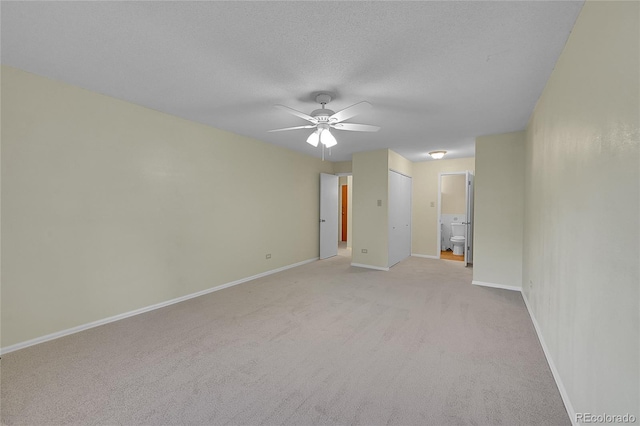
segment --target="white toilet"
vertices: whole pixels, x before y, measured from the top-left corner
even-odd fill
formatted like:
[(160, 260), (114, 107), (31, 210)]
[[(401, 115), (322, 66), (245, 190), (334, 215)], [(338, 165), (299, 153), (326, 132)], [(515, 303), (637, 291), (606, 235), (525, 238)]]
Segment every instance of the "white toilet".
[(466, 225), (462, 223), (451, 223), (451, 233), (452, 237), (450, 239), (453, 245), (453, 255), (464, 255), (465, 237)]

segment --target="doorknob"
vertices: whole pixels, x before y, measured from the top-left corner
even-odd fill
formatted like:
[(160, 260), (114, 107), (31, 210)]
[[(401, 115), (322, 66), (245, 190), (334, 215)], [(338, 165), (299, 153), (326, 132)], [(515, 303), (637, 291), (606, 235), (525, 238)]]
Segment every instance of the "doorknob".
[(326, 222), (326, 220), (322, 219), (320, 219), (320, 222)]

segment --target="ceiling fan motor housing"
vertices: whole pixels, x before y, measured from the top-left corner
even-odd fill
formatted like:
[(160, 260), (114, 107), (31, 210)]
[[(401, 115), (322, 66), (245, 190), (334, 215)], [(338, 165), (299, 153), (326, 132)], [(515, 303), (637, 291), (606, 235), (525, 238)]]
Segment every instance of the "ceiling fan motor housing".
[(328, 109), (322, 108), (321, 109), (317, 109), (313, 111), (310, 115), (316, 119), (320, 122), (327, 122), (329, 121), (329, 117), (333, 115), (334, 111)]
[(335, 112), (331, 110), (325, 108), (325, 104), (329, 103), (332, 99), (331, 95), (321, 93), (316, 96), (315, 100), (322, 105), (322, 108), (314, 110), (310, 115), (316, 119), (320, 122), (328, 122), (330, 116), (332, 116)]

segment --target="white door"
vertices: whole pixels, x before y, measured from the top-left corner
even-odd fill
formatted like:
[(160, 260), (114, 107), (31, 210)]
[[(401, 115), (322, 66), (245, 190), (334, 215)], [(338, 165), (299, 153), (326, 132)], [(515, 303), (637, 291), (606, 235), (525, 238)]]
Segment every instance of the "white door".
[(388, 208), (389, 232), (388, 236), (389, 240), (389, 267), (390, 267), (411, 255), (411, 189), (412, 179), (397, 172), (389, 171), (389, 203)]
[(466, 174), (466, 229), (465, 241), (466, 245), (464, 252), (464, 257), (465, 267), (473, 263), (473, 219), (474, 207), (473, 209), (474, 201), (474, 176), (471, 172), (467, 171)]
[(321, 173), (320, 178), (320, 259), (325, 259), (337, 255), (338, 245), (338, 208), (339, 180), (338, 176)]

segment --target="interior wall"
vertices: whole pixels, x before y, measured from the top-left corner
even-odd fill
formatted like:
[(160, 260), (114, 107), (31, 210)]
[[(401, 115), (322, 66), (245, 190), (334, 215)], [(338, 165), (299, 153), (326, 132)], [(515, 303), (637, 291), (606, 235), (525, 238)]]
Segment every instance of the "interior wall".
[(433, 160), (429, 161), (413, 163), (412, 169), (413, 177), (412, 220), (412, 254), (438, 257), (438, 209), (437, 205), (438, 199), (438, 189), (439, 173), (446, 172), (475, 171), (475, 158), (470, 158)]
[(461, 174), (456, 175), (443, 175), (441, 178), (441, 214), (453, 214), (466, 215), (466, 176)]
[(474, 215), (474, 249), (473, 278), (474, 282), (521, 288), (522, 280), (523, 229), (524, 211), (524, 149), (525, 135), (523, 131), (503, 134), (477, 137), (475, 152), (476, 157)]
[(2, 307), (2, 347), (176, 298), (287, 265), (319, 257), (319, 173), (334, 173), (332, 164), (279, 147), (192, 122), (4, 66), (2, 70)]
[[(386, 269), (388, 265), (388, 234), (387, 230), (388, 216), (388, 149), (354, 153), (352, 157), (353, 169), (353, 228), (353, 240), (352, 263)], [(361, 251), (367, 249), (367, 254)]]
[(346, 161), (342, 162), (334, 162), (333, 165), (334, 172), (335, 174), (346, 173), (351, 173), (352, 171), (352, 162), (350, 161)]
[(575, 412), (639, 415), (640, 399), (639, 249), (640, 123), (639, 93), (640, 11), (638, 2), (612, 2), (587, 1), (526, 128), (525, 181), (524, 273), (523, 288), (559, 376)]
[(402, 174), (406, 176), (412, 177), (413, 173), (413, 163), (409, 160), (392, 150), (388, 150), (388, 169)]

